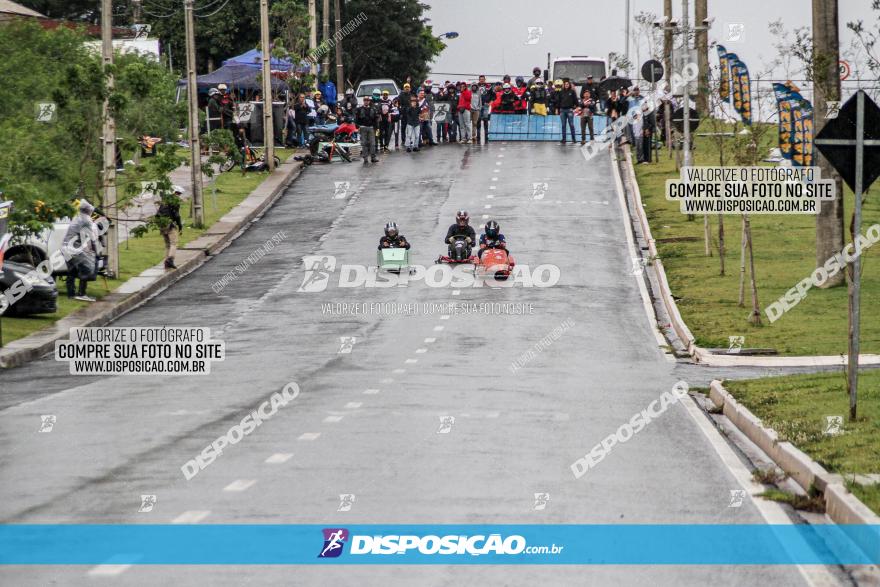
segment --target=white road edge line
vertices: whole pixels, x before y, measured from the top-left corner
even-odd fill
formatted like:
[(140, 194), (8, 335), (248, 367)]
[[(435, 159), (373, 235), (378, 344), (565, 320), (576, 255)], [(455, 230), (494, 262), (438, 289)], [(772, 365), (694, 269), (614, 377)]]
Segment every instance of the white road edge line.
[[(635, 248), (635, 240), (629, 220), (629, 215), (621, 178), (616, 163), (616, 158), (612, 155), (609, 159), (615, 183), (621, 214), (621, 220), (624, 226), (629, 253), (631, 258), (636, 258), (640, 257)], [(662, 350), (669, 347), (669, 343), (665, 339), (659, 329), (654, 311), (647, 288), (641, 276), (635, 276), (638, 285), (646, 315), (652, 332), (658, 345), (658, 349), (669, 362), (675, 362), (674, 356), (669, 352)]]
[[(764, 491), (762, 485), (754, 481), (751, 473), (735, 453), (726, 440), (697, 404), (692, 396), (680, 402), (703, 433), (723, 463), (739, 484), (752, 497), (751, 501), (768, 524), (775, 525), (783, 524), (792, 525), (791, 520), (781, 505), (776, 502), (754, 497)], [(815, 586), (840, 585), (830, 572), (825, 565), (795, 565), (808, 584)], [(801, 552), (810, 546), (800, 545), (791, 552)], [(785, 548), (789, 545), (780, 540), (780, 544)]]
[(206, 518), (211, 513), (210, 510), (189, 510), (184, 512), (172, 520), (170, 524), (195, 524), (200, 522)]

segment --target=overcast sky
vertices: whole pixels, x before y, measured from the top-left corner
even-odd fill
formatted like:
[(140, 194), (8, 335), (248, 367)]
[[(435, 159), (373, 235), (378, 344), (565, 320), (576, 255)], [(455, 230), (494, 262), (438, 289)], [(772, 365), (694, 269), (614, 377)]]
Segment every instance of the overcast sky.
[[(534, 66), (546, 67), (548, 51), (554, 56), (583, 55), (606, 57), (609, 51), (624, 52), (625, 0), (553, 0), (549, 1), (493, 0), (422, 0), (431, 7), (428, 15), (436, 35), (452, 30), (460, 34), (459, 38), (446, 41), (447, 47), (434, 63), (432, 70), (446, 79), (455, 74), (478, 74), (529, 73)], [(776, 55), (768, 29), (768, 23), (781, 18), (789, 30), (802, 26), (810, 26), (810, 0), (708, 0), (709, 15), (716, 17), (709, 37), (737, 53), (753, 72), (764, 70)], [(870, 9), (871, 0), (839, 0), (841, 49), (853, 38), (844, 23), (860, 18), (867, 21), (876, 18), (878, 13)], [(631, 0), (631, 15), (644, 11), (662, 14), (662, 0)], [(738, 42), (726, 40), (728, 23), (744, 24), (743, 39)], [(529, 27), (542, 27), (544, 33), (537, 44), (526, 44)], [(682, 2), (673, 0), (674, 17), (680, 18)], [(861, 78), (871, 78), (869, 72), (861, 71)], [(631, 48), (631, 61), (636, 61), (635, 49)]]

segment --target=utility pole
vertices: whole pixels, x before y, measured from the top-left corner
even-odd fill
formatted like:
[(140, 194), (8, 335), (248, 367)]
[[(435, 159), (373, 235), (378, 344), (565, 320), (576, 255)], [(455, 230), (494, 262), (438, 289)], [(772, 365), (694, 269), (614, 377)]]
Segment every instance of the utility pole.
[(273, 103), (271, 77), (271, 58), (269, 46), (268, 0), (260, 0), (261, 38), (262, 70), (263, 104), (263, 118), (266, 164), (269, 172), (274, 171), (274, 137), (273, 114)]
[(314, 51), (317, 47), (317, 43), (316, 0), (308, 0), (309, 27), (310, 29), (309, 46), (310, 51)]
[(132, 0), (133, 7), (132, 14), (133, 20), (133, 24), (141, 24), (141, 12), (142, 0)]
[[(664, 9), (663, 38), (663, 63), (667, 87), (671, 93), (670, 79), (672, 64), (673, 32), (671, 27), (672, 15), (672, 0), (663, 0)], [(665, 137), (669, 156), (671, 159), (672, 153), (672, 124), (671, 126), (672, 112), (671, 105), (669, 99), (664, 103)]]
[[(330, 35), (330, 27), (329, 23), (330, 9), (330, 0), (323, 0), (323, 12), (322, 16), (323, 22), (323, 36), (322, 43), (329, 43)], [(329, 45), (324, 53), (321, 74), (329, 76), (330, 59), (329, 54)]]
[(337, 79), (336, 85), (338, 95), (344, 92), (344, 75), (342, 57), (341, 19), (340, 0), (334, 0), (335, 18), (335, 36), (336, 34), (335, 52)]
[[(839, 41), (838, 0), (812, 0), (813, 61), (814, 99), (813, 133), (815, 137), (826, 125), (827, 102), (841, 100), (841, 89), (839, 67)], [(822, 267), (826, 260), (832, 257), (843, 248), (845, 243), (844, 218), (843, 184), (838, 173), (824, 156), (817, 152), (813, 164), (821, 169), (822, 177), (834, 179), (837, 197), (833, 200), (821, 202), (816, 219), (816, 267)], [(842, 271), (828, 279), (819, 287), (828, 288), (842, 285), (846, 279)]]
[(626, 62), (629, 63), (630, 47), (630, 0), (626, 0), (625, 3), (625, 53), (624, 53)]
[(109, 221), (107, 237), (108, 271), (114, 277), (119, 274), (117, 211), (116, 174), (116, 134), (115, 121), (109, 103), (109, 94), (114, 88), (114, 79), (111, 72), (113, 61), (112, 28), (112, 0), (102, 0), (101, 34), (102, 40), (102, 61), (106, 78), (108, 97), (104, 100), (102, 112), (103, 124), (103, 197), (102, 208)]
[(191, 207), (194, 226), (200, 228), (204, 226), (204, 218), (201, 165), (201, 152), (199, 134), (199, 122), (198, 93), (196, 77), (196, 58), (194, 28), (193, 6), (194, 0), (184, 0), (185, 14), (186, 56), (188, 100), (188, 113), (189, 141), (191, 152), (191, 168), (192, 186)]
[[(689, 81), (685, 81), (683, 91), (683, 167), (691, 166), (692, 162), (691, 158), (690, 131), (690, 92)], [(689, 4), (688, 0), (682, 0), (682, 49), (684, 57), (689, 54)], [(686, 63), (686, 59), (681, 61)]]
[(697, 53), (698, 76), (697, 94), (695, 99), (697, 111), (701, 113), (705, 116), (709, 115), (708, 74), (708, 17), (707, 0), (695, 0), (694, 16), (696, 33), (695, 38), (695, 45)]

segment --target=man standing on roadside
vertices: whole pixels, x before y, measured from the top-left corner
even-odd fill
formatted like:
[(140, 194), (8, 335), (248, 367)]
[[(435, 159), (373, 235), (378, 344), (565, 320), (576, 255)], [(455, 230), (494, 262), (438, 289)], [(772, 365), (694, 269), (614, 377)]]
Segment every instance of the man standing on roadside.
[(356, 109), (354, 122), (359, 128), (361, 147), (361, 155), (365, 166), (368, 162), (368, 157), (372, 163), (378, 162), (376, 140), (376, 130), (379, 117), (378, 112), (372, 103), (372, 98), (369, 94), (363, 97), (363, 104)]
[[(69, 226), (63, 240), (63, 248), (67, 261), (68, 269), (66, 286), (68, 299), (91, 302), (96, 300), (86, 295), (87, 283), (95, 279), (97, 257), (95, 247), (98, 237), (97, 228), (91, 217), (94, 207), (84, 199), (79, 204), (79, 213)], [(77, 277), (79, 281), (79, 287), (75, 288)]]
[(158, 208), (156, 216), (159, 220), (160, 228), (160, 232), (163, 238), (165, 246), (165, 255), (164, 266), (166, 270), (176, 269), (175, 258), (180, 234), (184, 228), (180, 214), (180, 199), (184, 192), (183, 188), (176, 185), (172, 187), (172, 196), (168, 198), (163, 198)]

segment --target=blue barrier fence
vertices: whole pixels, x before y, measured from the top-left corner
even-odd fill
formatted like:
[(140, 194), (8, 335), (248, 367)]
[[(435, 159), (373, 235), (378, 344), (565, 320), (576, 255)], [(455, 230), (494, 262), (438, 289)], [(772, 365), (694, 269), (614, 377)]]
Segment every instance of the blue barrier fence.
[[(489, 135), (492, 140), (525, 141), (559, 141), (562, 137), (561, 117), (557, 115), (540, 116), (529, 114), (503, 114), (493, 113), (490, 119)], [(594, 115), (594, 134), (598, 135), (605, 130), (607, 123), (607, 117), (603, 115)], [(580, 140), (580, 119), (575, 117), (574, 122), (576, 135)]]

